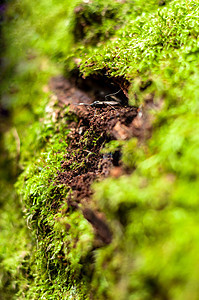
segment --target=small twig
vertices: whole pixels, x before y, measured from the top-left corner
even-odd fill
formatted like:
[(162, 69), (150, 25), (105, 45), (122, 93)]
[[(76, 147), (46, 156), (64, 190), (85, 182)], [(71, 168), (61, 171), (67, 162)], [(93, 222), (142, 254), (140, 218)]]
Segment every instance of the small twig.
[(107, 99), (107, 97), (116, 95), (117, 94), (122, 90), (120, 88), (120, 90), (116, 92), (111, 94), (105, 95), (105, 99)]
[(86, 106), (91, 106), (92, 102), (91, 104), (82, 102), (83, 103), (73, 103), (74, 105), (83, 106), (83, 105)]
[(110, 106), (116, 106), (121, 105), (120, 101), (113, 101), (115, 100), (109, 101), (99, 101), (97, 100), (90, 104), (86, 103), (77, 103), (74, 105), (81, 105), (81, 106), (83, 105), (95, 107)]

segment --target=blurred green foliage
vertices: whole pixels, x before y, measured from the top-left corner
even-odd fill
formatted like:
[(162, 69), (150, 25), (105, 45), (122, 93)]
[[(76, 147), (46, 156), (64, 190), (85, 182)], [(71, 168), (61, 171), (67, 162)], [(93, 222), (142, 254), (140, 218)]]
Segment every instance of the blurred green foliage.
[[(194, 0), (166, 1), (118, 1), (108, 0), (63, 2), (42, 0), (32, 2), (24, 1), (14, 1), (8, 8), (4, 29), (4, 37), (7, 45), (4, 58), (2, 93), (2, 106), (11, 111), (11, 124), (4, 135), (2, 167), (9, 161), (11, 173), (1, 173), (3, 196), (1, 203), (0, 236), (1, 296), (10, 300), (14, 291), (16, 299), (92, 299), (144, 300), (153, 299), (197, 300), (199, 296), (197, 271), (199, 247), (198, 205), (199, 175), (197, 166), (199, 162), (199, 123), (198, 119), (199, 79), (199, 24), (198, 20), (199, 4)], [(132, 172), (119, 178), (110, 178), (94, 184), (94, 205), (105, 213), (113, 234), (112, 244), (93, 251), (94, 240), (92, 228), (83, 217), (80, 210), (74, 211), (67, 206), (66, 198), (69, 192), (65, 185), (55, 186), (54, 181), (67, 147), (66, 136), (68, 132), (67, 121), (71, 117), (66, 110), (55, 124), (44, 110), (50, 98), (45, 86), (50, 76), (75, 69), (77, 58), (82, 76), (99, 75), (125, 78), (131, 83), (129, 94), (131, 104), (145, 106), (145, 100), (152, 95), (156, 106), (149, 111), (153, 121), (153, 130), (151, 138), (141, 142), (134, 138), (124, 142), (113, 142), (106, 146), (104, 152), (122, 148), (122, 159), (125, 166)], [(23, 169), (16, 186), (21, 195), (22, 205), (12, 189), (13, 180)], [(23, 208), (31, 233), (30, 237), (21, 216)], [(19, 140), (21, 155), (19, 159)], [(41, 116), (45, 121), (38, 121)]]
[[(1, 97), (0, 108), (1, 114), (0, 147), (0, 188), (1, 192), (0, 205), (0, 299), (19, 299), (26, 298), (26, 291), (33, 280), (30, 269), (31, 263), (37, 269), (37, 263), (34, 255), (35, 236), (30, 235), (24, 217), (24, 202), (17, 196), (13, 185), (27, 163), (33, 157), (41, 150), (45, 143), (46, 129), (41, 133), (41, 123), (39, 119), (44, 116), (45, 107), (50, 99), (46, 86), (50, 77), (59, 73), (63, 68), (62, 57), (66, 55), (70, 46), (70, 42), (73, 38), (69, 26), (70, 15), (76, 2), (65, 1), (65, 4), (58, 1), (13, 1), (6, 4), (6, 12), (1, 26), (2, 34), (1, 57), (0, 92)], [(34, 298), (33, 292), (29, 299), (38, 299), (39, 290)], [(71, 293), (75, 295), (75, 287)], [(53, 22), (54, 27), (50, 26)]]

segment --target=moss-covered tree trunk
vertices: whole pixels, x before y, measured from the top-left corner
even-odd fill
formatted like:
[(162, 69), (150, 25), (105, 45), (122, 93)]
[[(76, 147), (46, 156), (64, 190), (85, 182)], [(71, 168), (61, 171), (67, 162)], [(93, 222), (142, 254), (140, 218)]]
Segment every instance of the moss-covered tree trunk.
[(122, 1), (107, 0), (87, 1), (56, 1), (38, 0), (31, 2), (26, 0), (14, 1), (5, 4), (5, 13), (1, 23), (3, 42), (2, 46), (1, 123), (1, 163), (0, 183), (2, 194), (0, 201), (0, 299), (106, 299), (123, 300), (130, 299), (195, 300), (199, 298), (197, 265), (198, 261), (199, 230), (198, 221), (199, 135), (198, 106), (199, 92), (199, 25), (198, 21), (199, 5), (195, 0), (165, 1), (148, 0)]

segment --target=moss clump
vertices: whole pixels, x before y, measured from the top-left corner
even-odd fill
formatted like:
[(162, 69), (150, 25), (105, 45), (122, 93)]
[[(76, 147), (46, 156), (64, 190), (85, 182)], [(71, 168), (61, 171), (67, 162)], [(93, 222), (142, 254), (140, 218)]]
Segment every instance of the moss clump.
[[(175, 76), (182, 76), (185, 71), (177, 72), (180, 66), (185, 68), (186, 62), (191, 60), (189, 56), (193, 57), (193, 53), (195, 53), (193, 60), (197, 61), (197, 47), (198, 25), (197, 19), (198, 5), (193, 1), (188, 4), (184, 1), (172, 1), (169, 5), (152, 13), (144, 12), (135, 19), (134, 13), (128, 18), (129, 22), (119, 30), (116, 33), (115, 37), (107, 42), (98, 45), (95, 50), (87, 48), (82, 50), (80, 69), (84, 76), (95, 74), (100, 72), (106, 74), (106, 76), (120, 77), (122, 76), (132, 82), (131, 93), (131, 97), (132, 103), (141, 102), (146, 93), (157, 93), (161, 88), (165, 87), (161, 94), (170, 89), (166, 85), (168, 80), (173, 80), (172, 74), (179, 73)], [(178, 78), (178, 82), (189, 79), (188, 74), (182, 78)], [(135, 92), (137, 99), (132, 99)], [(191, 68), (196, 67), (193, 61)]]
[[(72, 36), (66, 23), (75, 4), (75, 0), (69, 5), (68, 0), (60, 5), (56, 2), (43, 1), (31, 2), (26, 1), (20, 2), (14, 1), (7, 6), (7, 10), (2, 27), (4, 42), (1, 76), (1, 112), (5, 112), (10, 116), (8, 120), (1, 118), (1, 158), (0, 163), (1, 167), (0, 180), (1, 191), (0, 212), (1, 243), (0, 256), (0, 299), (20, 299), (24, 298), (37, 299), (48, 291), (48, 297), (52, 296), (51, 282), (46, 272), (47, 260), (40, 248), (44, 249), (42, 241), (37, 252), (37, 244), (36, 235), (30, 235), (26, 223), (30, 221), (31, 217), (26, 210), (26, 204), (17, 196), (13, 185), (17, 177), (26, 167), (33, 172), (33, 168), (29, 164), (33, 157), (38, 158), (38, 154), (44, 147), (52, 129), (52, 124), (42, 127), (38, 119), (44, 116), (46, 105), (50, 100), (47, 84), (50, 77), (61, 72), (63, 66), (60, 62), (62, 57), (66, 55)], [(65, 269), (61, 268), (53, 286), (56, 300), (60, 294), (61, 299), (68, 297), (82, 298), (87, 286), (80, 282), (82, 292), (77, 291), (77, 286), (71, 287), (74, 282), (69, 285), (69, 279), (65, 277)], [(79, 246), (82, 250), (85, 243), (82, 239)], [(55, 31), (51, 30), (49, 24), (53, 22)], [(37, 163), (35, 169), (35, 178), (38, 174)], [(79, 259), (73, 258), (74, 263), (78, 264)], [(42, 182), (46, 183), (48, 173)], [(61, 226), (55, 232), (62, 232)], [(54, 247), (59, 247), (56, 239)], [(61, 288), (61, 278), (65, 286)], [(58, 201), (61, 194), (61, 190), (57, 196)], [(64, 54), (59, 46), (63, 45)], [(75, 225), (71, 225), (72, 232)], [(56, 260), (55, 266), (58, 262), (61, 258)], [(32, 231), (36, 230), (36, 224)], [(43, 269), (39, 268), (43, 263)], [(40, 277), (36, 274), (40, 271)], [(82, 226), (86, 228), (83, 221)]]
[(25, 284), (25, 290), (22, 286), (17, 297), (28, 297), (32, 299), (38, 299), (44, 294), (47, 300), (53, 295), (54, 299), (68, 299), (73, 296), (76, 299), (85, 299), (88, 292), (88, 280), (87, 275), (93, 270), (89, 265), (87, 270), (82, 271), (82, 267), (87, 264), (92, 246), (93, 233), (91, 227), (84, 218), (80, 210), (74, 210), (66, 201), (67, 196), (70, 191), (65, 185), (59, 185), (55, 184), (57, 173), (61, 166), (61, 160), (62, 160), (67, 148), (66, 136), (69, 131), (65, 123), (67, 119), (62, 118), (62, 121), (57, 120), (56, 124), (52, 122), (50, 117), (48, 121), (46, 116), (45, 124), (38, 123), (38, 138), (34, 140), (35, 156), (34, 160), (28, 165), (17, 184), (20, 194), (23, 199), (28, 226), (31, 230), (34, 241), (30, 262), (29, 277)]

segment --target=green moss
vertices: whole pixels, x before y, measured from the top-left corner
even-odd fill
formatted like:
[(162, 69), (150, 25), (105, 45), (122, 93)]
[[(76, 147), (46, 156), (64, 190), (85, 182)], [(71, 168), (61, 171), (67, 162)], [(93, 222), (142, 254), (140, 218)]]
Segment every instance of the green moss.
[(36, 244), (33, 248), (33, 253), (31, 259), (30, 272), (29, 276), (32, 276), (32, 282), (27, 282), (26, 291), (20, 290), (18, 296), (22, 297), (24, 293), (29, 299), (38, 299), (41, 295), (45, 295), (46, 299), (70, 299), (70, 294), (79, 299), (85, 299), (88, 287), (87, 276), (82, 274), (82, 269), (92, 248), (93, 233), (91, 227), (84, 218), (80, 210), (74, 210), (68, 206), (66, 200), (69, 190), (65, 185), (55, 185), (57, 172), (61, 167), (60, 161), (62, 160), (67, 148), (67, 142), (65, 142), (68, 130), (65, 124), (66, 120), (58, 121), (58, 119), (56, 124), (51, 121), (46, 119), (45, 125), (40, 124), (40, 134), (34, 142), (36, 151), (35, 159), (27, 167), (17, 184), (19, 190), (25, 206), (25, 214), (27, 219), (28, 225)]
[[(134, 13), (128, 17), (128, 23), (115, 33), (117, 35), (105, 43), (98, 44), (95, 49), (91, 48), (82, 49), (80, 69), (84, 76), (100, 73), (115, 77), (122, 76), (132, 82), (131, 91), (131, 101), (135, 104), (134, 94), (136, 94), (136, 102), (140, 103), (147, 93), (159, 92), (162, 96), (168, 88), (166, 85), (169, 77), (174, 85), (175, 81), (171, 75), (176, 73), (180, 66), (186, 68), (186, 61), (190, 61), (190, 56), (195, 61), (190, 65), (192, 69), (196, 67), (194, 62), (197, 61), (198, 25), (197, 19), (198, 5), (193, 1), (188, 4), (184, 1), (173, 1), (166, 7), (159, 9), (154, 13), (145, 12), (136, 18)], [(177, 79), (183, 84), (183, 80), (189, 78), (183, 71), (174, 76), (185, 76)], [(167, 78), (164, 77), (167, 73)]]
[[(1, 268), (1, 295), (11, 297), (15, 292), (15, 299), (88, 299), (90, 295), (95, 299), (194, 299), (198, 299), (198, 248), (199, 244), (198, 211), (198, 159), (199, 155), (198, 116), (199, 81), (198, 48), (198, 4), (194, 1), (168, 1), (164, 2), (150, 1), (126, 1), (122, 4), (117, 1), (95, 1), (82, 4), (78, 0), (71, 4), (67, 1), (60, 3), (46, 0), (30, 2), (24, 0), (20, 2), (15, 1), (9, 9), (8, 14), (10, 25), (4, 28), (4, 35), (11, 42), (5, 55), (7, 67), (4, 73), (4, 88), (3, 106), (12, 110), (12, 129), (5, 135), (4, 146), (10, 153), (8, 160), (18, 159), (18, 141), (20, 140), (21, 153), (20, 164), (15, 162), (16, 169), (12, 175), (12, 182), (21, 168), (23, 172), (16, 185), (21, 194), (22, 206), (13, 192), (3, 194), (10, 199), (6, 205), (4, 196), (1, 212), (1, 239), (3, 246), (0, 252)], [(82, 215), (81, 208), (75, 210), (68, 206), (66, 198), (70, 190), (64, 185), (55, 186), (56, 175), (67, 148), (67, 119), (71, 117), (67, 111), (55, 124), (43, 112), (50, 99), (45, 87), (49, 77), (61, 71), (66, 63), (67, 71), (75, 68), (73, 58), (81, 59), (80, 72), (85, 76), (102, 74), (109, 77), (123, 77), (131, 83), (129, 94), (131, 103), (145, 107), (145, 99), (151, 95), (157, 108), (152, 108), (148, 113), (152, 116), (153, 130), (150, 139), (139, 142), (135, 138), (121, 143), (116, 141), (109, 143), (103, 151), (108, 153), (122, 148), (122, 161), (131, 174), (105, 180), (94, 184), (94, 205), (105, 213), (113, 233), (113, 240), (110, 245), (94, 250), (94, 238), (92, 228)], [(23, 208), (30, 232), (25, 227), (21, 212)], [(2, 185), (5, 189), (10, 172)], [(86, 133), (83, 138), (86, 147), (88, 138)], [(80, 6), (73, 15), (74, 4)], [(37, 121), (41, 116), (45, 122)], [(80, 30), (84, 21), (86, 25)], [(92, 142), (97, 143), (97, 137)], [(12, 183), (6, 186), (12, 188)], [(48, 25), (53, 23), (54, 27)]]
[[(1, 270), (0, 275), (0, 299), (20, 299), (24, 298), (37, 299), (46, 293), (46, 297), (52, 297), (52, 289), (56, 298), (65, 299), (72, 297), (83, 299), (86, 290), (86, 286), (81, 279), (75, 285), (75, 278), (79, 278), (79, 270), (69, 278), (67, 267), (64, 267), (61, 259), (55, 259), (52, 264), (52, 268), (57, 268), (56, 279), (52, 285), (45, 267), (48, 261), (44, 251), (46, 245), (41, 240), (37, 250), (36, 225), (32, 229), (33, 235), (28, 235), (31, 231), (26, 228), (26, 221), (30, 226), (32, 216), (38, 212), (39, 201), (35, 203), (35, 207), (28, 209), (28, 204), (33, 205), (27, 195), (27, 201), (22, 203), (16, 195), (13, 185), (19, 173), (25, 168), (27, 174), (35, 175), (31, 179), (35, 187), (34, 194), (40, 189), (36, 185), (41, 177), (37, 177), (39, 168), (43, 168), (42, 177), (43, 185), (47, 184), (44, 194), (47, 198), (51, 194), (60, 204), (65, 203), (66, 191), (60, 187), (60, 192), (53, 191), (53, 186), (48, 184), (48, 176), (53, 178), (57, 159), (52, 151), (52, 148), (48, 149), (53, 160), (52, 170), (45, 173), (45, 167), (37, 161), (40, 153), (56, 128), (52, 131), (53, 124), (49, 123), (43, 127), (38, 119), (44, 116), (45, 105), (50, 101), (49, 93), (46, 88), (47, 83), (51, 76), (60, 73), (63, 67), (62, 59), (67, 53), (73, 38), (68, 20), (76, 2), (65, 1), (65, 5), (57, 2), (41, 1), (34, 2), (25, 1), (21, 2), (13, 1), (9, 6), (3, 26), (4, 42), (6, 46), (4, 53), (1, 77), (2, 82), (0, 91), (2, 96), (1, 106), (4, 110), (9, 111), (9, 123), (3, 123), (2, 128), (6, 131), (1, 134), (1, 152), (2, 158), (0, 162), (1, 166), (0, 181), (2, 195), (0, 213), (1, 242), (0, 257)], [(54, 242), (47, 238), (42, 239), (47, 243), (52, 245), (51, 254), (59, 247), (63, 229), (56, 229), (57, 237)], [(37, 220), (43, 227), (44, 218), (48, 216), (49, 222), (52, 218), (53, 212), (48, 215), (51, 205), (50, 203), (41, 214), (41, 220)], [(89, 228), (87, 238), (86, 233), (77, 245), (77, 249), (89, 247)], [(70, 259), (74, 265), (78, 265), (79, 261), (74, 254)], [(28, 185), (24, 191), (24, 200), (29, 191), (33, 186)], [(51, 225), (51, 231), (59, 223), (57, 217)], [(82, 220), (82, 230), (86, 232), (86, 226)], [(33, 167), (32, 157), (37, 163)], [(75, 225), (71, 224), (71, 233)], [(54, 23), (53, 29), (48, 25)], [(47, 159), (43, 155), (40, 159)], [(62, 266), (59, 271), (58, 265)], [(66, 286), (60, 287), (61, 283)], [(65, 245), (68, 243), (65, 238)], [(26, 220), (23, 218), (25, 213)]]
[[(154, 116), (152, 138), (139, 144), (135, 138), (123, 144), (123, 161), (126, 166), (135, 170), (131, 176), (123, 176), (118, 179), (108, 179), (101, 183), (95, 184), (95, 200), (111, 221), (114, 239), (113, 243), (105, 249), (99, 251), (96, 262), (97, 269), (94, 277), (94, 283), (101, 299), (188, 299), (197, 299), (198, 289), (195, 283), (198, 279), (196, 272), (197, 267), (198, 231), (198, 183), (199, 175), (196, 166), (198, 162), (198, 81), (199, 77), (198, 68), (198, 24), (197, 19), (198, 5), (194, 2), (172, 1), (171, 4), (156, 13), (142, 15), (118, 32), (119, 38), (98, 47), (94, 54), (92, 48), (88, 54), (89, 61), (85, 62), (83, 57), (81, 69), (85, 76), (106, 71), (107, 76), (124, 76), (131, 82), (130, 101), (144, 104), (144, 99), (151, 94), (156, 104), (161, 104), (161, 110), (151, 109), (150, 113)], [(102, 280), (101, 289), (97, 289), (97, 281)], [(150, 85), (142, 87), (150, 80)]]

